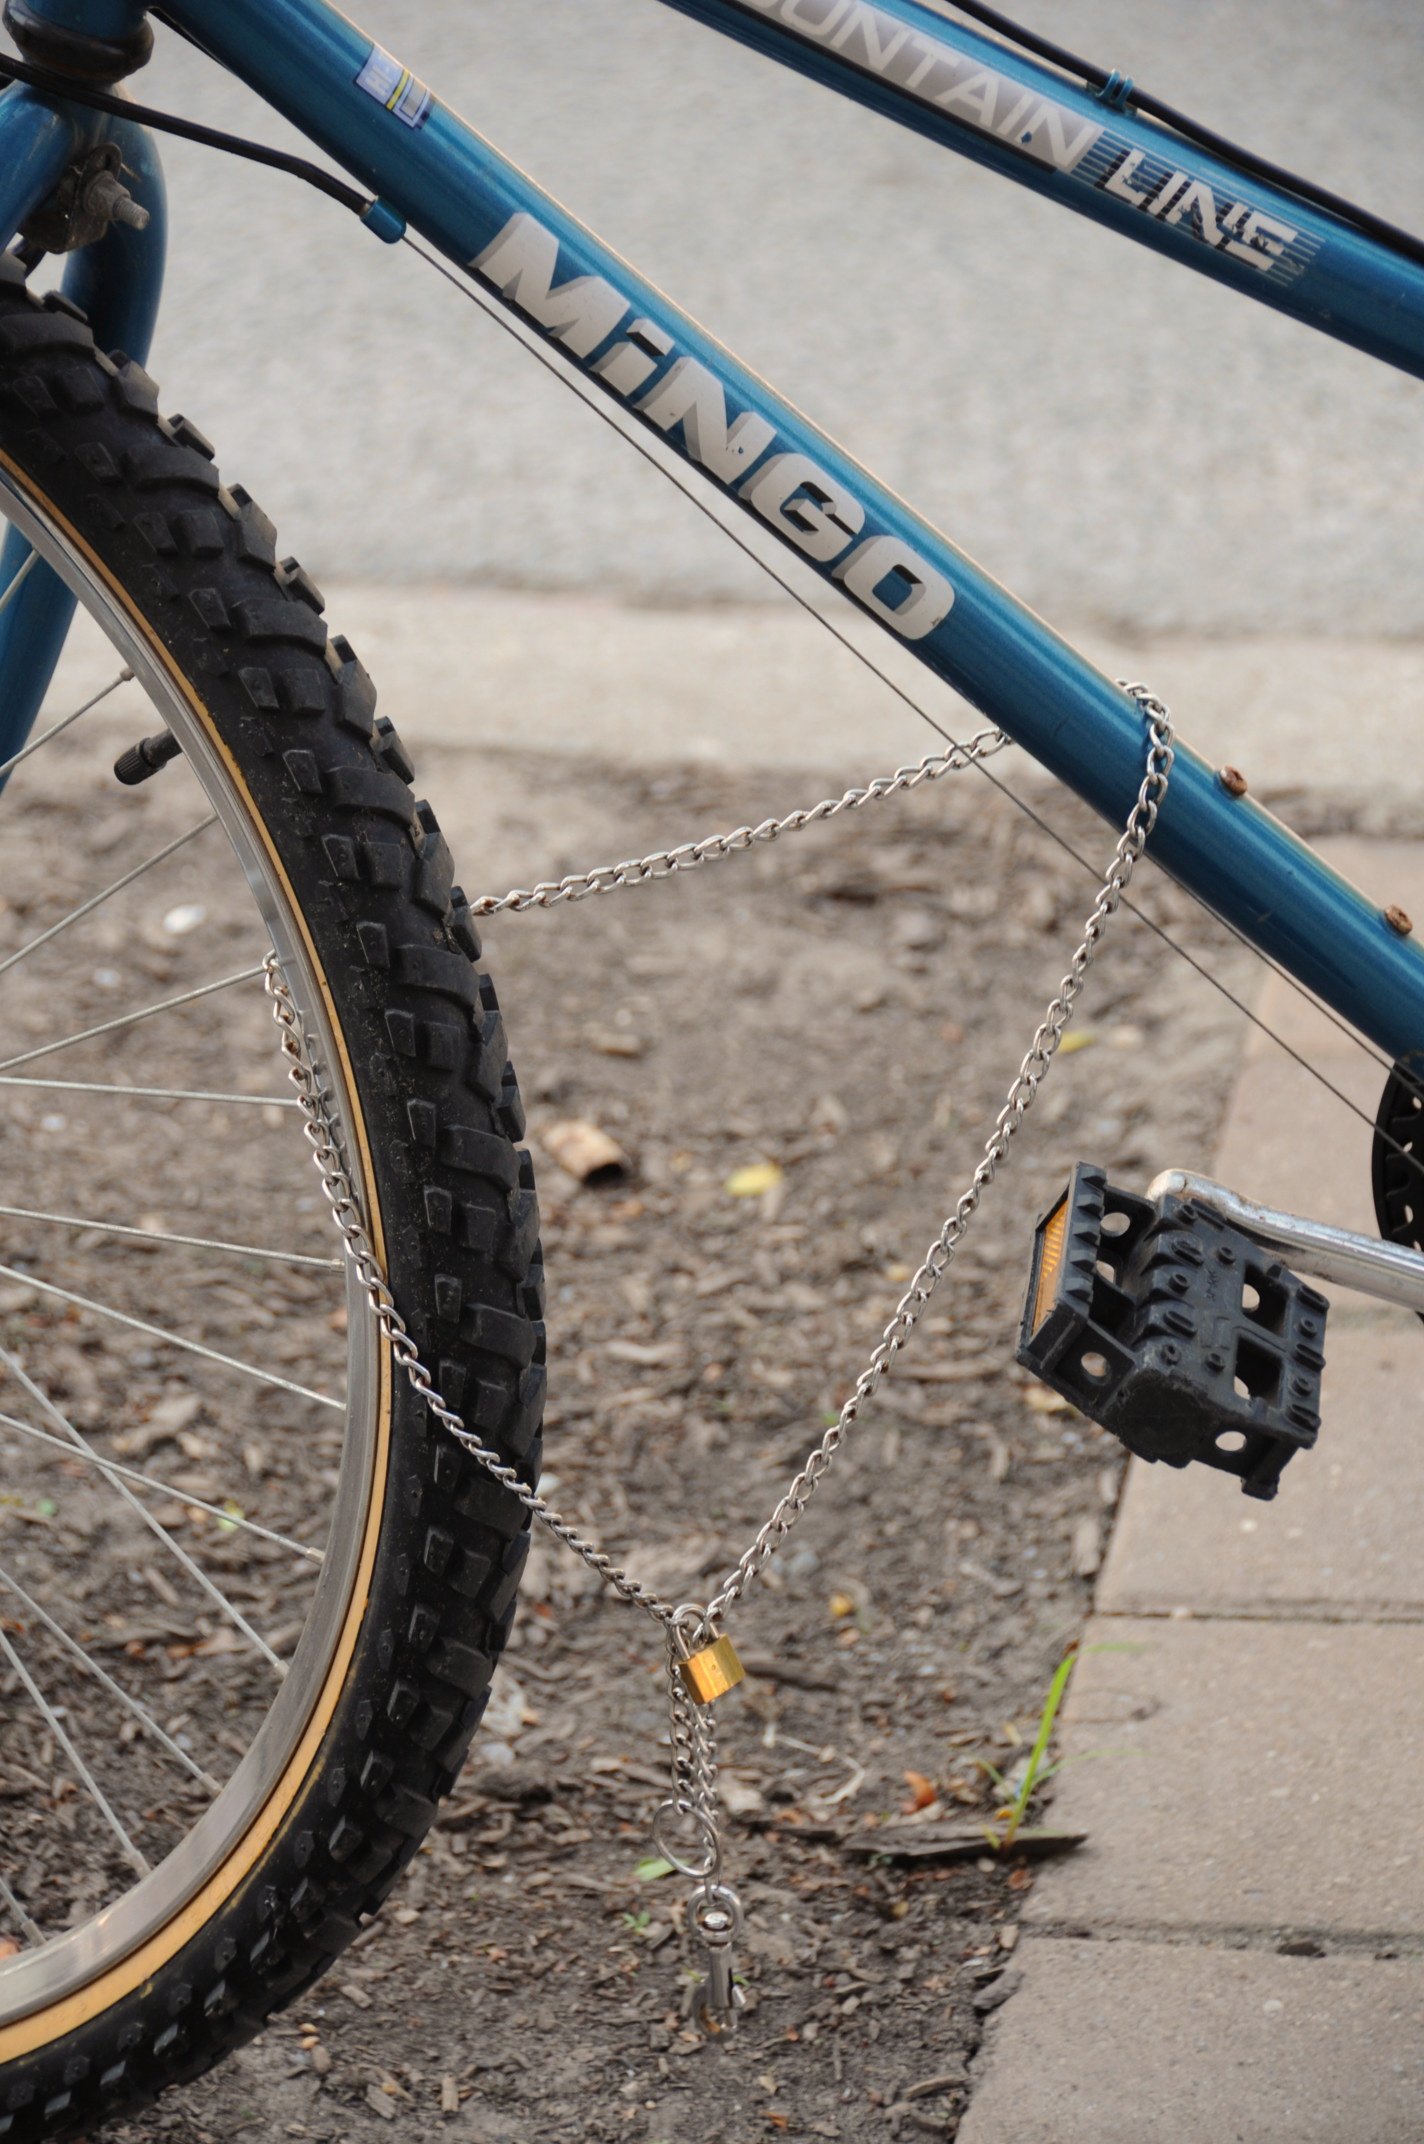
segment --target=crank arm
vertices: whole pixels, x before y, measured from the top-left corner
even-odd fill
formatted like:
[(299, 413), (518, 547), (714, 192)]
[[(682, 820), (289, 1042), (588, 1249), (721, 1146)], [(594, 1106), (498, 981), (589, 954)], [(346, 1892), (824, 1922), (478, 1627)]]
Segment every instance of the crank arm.
[(1173, 1169), (1160, 1173), (1148, 1187), (1147, 1197), (1155, 1202), (1169, 1196), (1207, 1206), (1262, 1247), (1285, 1258), (1294, 1269), (1412, 1311), (1424, 1313), (1424, 1256), (1398, 1245), (1267, 1208), (1222, 1185), (1189, 1171)]

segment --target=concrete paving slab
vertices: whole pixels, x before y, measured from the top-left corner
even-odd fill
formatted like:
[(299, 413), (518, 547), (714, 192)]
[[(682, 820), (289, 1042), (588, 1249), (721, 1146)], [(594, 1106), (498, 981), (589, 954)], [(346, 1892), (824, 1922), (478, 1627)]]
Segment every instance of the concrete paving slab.
[[(941, 742), (927, 724), (826, 631), (789, 604), (639, 605), (602, 595), (340, 582), (326, 584), (330, 626), (352, 640), (419, 763), (435, 751), (544, 751), (648, 764), (815, 769), (846, 784), (918, 758)], [(1387, 800), (1380, 802), (1375, 770), (1396, 743), (1397, 707), (1424, 698), (1424, 647), (1394, 642), (1146, 640), (1087, 626), (1066, 636), (1111, 676), (1147, 677), (1174, 708), (1182, 736), (1210, 761), (1243, 760), (1252, 770), (1254, 792), (1290, 815), (1291, 798), (1332, 799), (1380, 824), (1424, 827), (1424, 766), (1392, 769)], [(904, 650), (841, 605), (836, 624), (955, 736), (971, 735), (982, 719)], [(1406, 842), (1355, 841), (1324, 845), (1363, 886), (1424, 916), (1424, 853)], [(110, 652), (87, 622), (74, 634), (53, 692), (68, 704), (112, 675)], [(1025, 754), (1013, 754), (1000, 769), (1015, 787), (1056, 787)], [(1298, 1021), (1302, 1001), (1282, 984), (1269, 1002), (1273, 1025)], [(1344, 1039), (1327, 1025), (1309, 1027), (1312, 1044), (1340, 1050)]]
[(1322, 1435), (1315, 1450), (1291, 1460), (1275, 1503), (1264, 1506), (1246, 1501), (1230, 1478), (1195, 1466), (1182, 1472), (1133, 1462), (1097, 1598), (1101, 1613), (1137, 1615), (1187, 1610), (1196, 1615), (1424, 1617), (1424, 1331), (1407, 1313), (1395, 1312), (1368, 1326), (1332, 1325), (1328, 1332)]
[(1146, 1927), (1211, 1934), (1242, 1930), (1331, 1930), (1338, 1934), (1424, 1935), (1424, 1867), (1411, 1803), (1387, 1783), (1412, 1780), (1424, 1765), (1424, 1632), (1414, 1625), (1304, 1624), (1097, 1617), (1088, 1628), (1085, 1654), (1070, 1693), (1054, 1822), (1088, 1834), (1089, 1844), (1036, 1887), (1025, 1908), (1029, 1924), (1130, 1933)]
[[(847, 781), (934, 749), (935, 735), (823, 629), (787, 603), (633, 604), (609, 596), (340, 581), (326, 584), (332, 625), (353, 639), (411, 747), (503, 745), (651, 761), (844, 769)], [(1304, 793), (1380, 810), (1378, 767), (1397, 760), (1398, 708), (1424, 699), (1424, 647), (1406, 642), (1274, 637), (1228, 639), (1139, 636), (1070, 623), (1065, 636), (1109, 675), (1147, 678), (1173, 708), (1182, 736), (1210, 761), (1245, 765), (1255, 794), (1282, 806)], [(835, 621), (960, 736), (979, 719), (908, 654), (841, 605)], [(1409, 899), (1393, 888), (1407, 882), (1393, 853), (1356, 843), (1348, 850), (1360, 878), (1389, 899)], [(1392, 764), (1387, 809), (1400, 812), (1424, 797), (1424, 767)], [(1014, 783), (1048, 780), (1025, 758), (1015, 758)], [(1413, 897), (1424, 926), (1424, 887)]]
[[(1226, 2138), (1245, 2144), (1393, 2144), (1417, 2138), (1424, 2053), (1424, 1961), (1355, 1956), (1305, 1960), (1222, 1946), (1289, 1932), (1379, 1949), (1424, 1930), (1424, 1891), (1411, 1823), (1375, 1794), (1376, 1777), (1409, 1777), (1423, 1752), (1424, 1458), (1415, 1397), (1422, 1342), (1414, 1320), (1339, 1293), (1329, 1337), (1322, 1446), (1289, 1469), (1276, 1506), (1248, 1507), (1224, 1477), (1132, 1465), (1086, 1643), (1123, 1649), (1086, 1652), (1069, 1698), (1062, 1753), (1054, 1820), (1089, 1836), (1083, 1852), (1042, 1874), (1024, 1909), (1027, 1926), (1056, 1934), (1024, 1944), (1025, 1986), (990, 2022), (961, 2144), (1132, 2144)], [(1368, 1127), (1259, 1035), (1252, 1036), (1212, 1173), (1264, 1200), (1372, 1231)], [(1283, 982), (1269, 980), (1260, 1013), (1372, 1118), (1383, 1074)], [(1373, 896), (1424, 917), (1424, 849), (1396, 843), (1333, 842), (1326, 856)]]
[(1036, 1940), (1023, 1948), (1024, 1985), (989, 2022), (974, 2099), (958, 2136), (966, 2144), (1206, 2144), (1417, 2144), (1424, 2077), (1424, 1961), (1353, 1958), (1305, 1959), (1184, 1947)]

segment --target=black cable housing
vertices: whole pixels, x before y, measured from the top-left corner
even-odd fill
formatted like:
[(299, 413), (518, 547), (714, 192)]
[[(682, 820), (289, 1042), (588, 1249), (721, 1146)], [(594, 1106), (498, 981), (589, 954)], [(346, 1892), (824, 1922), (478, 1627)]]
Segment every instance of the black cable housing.
[(8, 54), (0, 54), (0, 82), (22, 82), (46, 95), (140, 124), (297, 177), (360, 217), (373, 205), (370, 198), (311, 161), (108, 93), (38, 67)]

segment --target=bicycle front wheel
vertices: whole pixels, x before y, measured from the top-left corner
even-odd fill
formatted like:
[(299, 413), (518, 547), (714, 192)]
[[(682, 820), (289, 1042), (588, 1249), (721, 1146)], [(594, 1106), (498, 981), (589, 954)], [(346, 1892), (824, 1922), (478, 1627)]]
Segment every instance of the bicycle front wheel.
[[(532, 1482), (537, 1472), (544, 1362), (536, 1201), (500, 1015), (445, 843), (351, 648), (327, 636), (320, 595), (185, 420), (166, 421), (140, 367), (103, 355), (65, 301), (34, 299), (10, 261), (0, 271), (0, 509), (9, 525), (0, 603), (23, 607), (55, 573), (98, 628), (65, 663), (83, 716), (50, 707), (0, 793), (0, 1788), (0, 2137), (10, 2144), (87, 2132), (207, 2067), (315, 1979), (374, 1912), (423, 1837), (460, 1767), (508, 1631), (527, 1538), (523, 1506), (430, 1425), (346, 1274), (281, 1072), (260, 973), (272, 945), (303, 1014), (365, 1220), (417, 1342), (452, 1404)], [(117, 784), (114, 757), (155, 729), (179, 749), (149, 780)]]

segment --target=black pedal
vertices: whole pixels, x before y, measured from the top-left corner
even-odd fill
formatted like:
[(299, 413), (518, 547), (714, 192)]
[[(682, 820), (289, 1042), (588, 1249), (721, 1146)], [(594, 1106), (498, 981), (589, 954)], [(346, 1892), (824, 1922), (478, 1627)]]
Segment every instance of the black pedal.
[(1283, 1467), (1296, 1451), (1312, 1447), (1317, 1438), (1327, 1299), (1199, 1201), (1170, 1196), (1156, 1202), (1111, 1187), (1102, 1169), (1080, 1162), (1064, 1196), (1040, 1219), (1017, 1359), (1142, 1459), (1182, 1467), (1195, 1460), (1238, 1477), (1246, 1494), (1266, 1500), (1275, 1497)]

